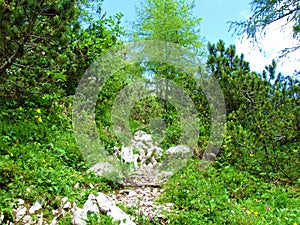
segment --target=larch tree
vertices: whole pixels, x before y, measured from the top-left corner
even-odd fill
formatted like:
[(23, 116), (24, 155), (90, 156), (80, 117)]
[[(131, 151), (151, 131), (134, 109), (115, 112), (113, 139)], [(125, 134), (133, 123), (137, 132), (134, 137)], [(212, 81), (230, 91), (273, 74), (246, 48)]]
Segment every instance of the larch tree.
[(134, 38), (140, 40), (157, 40), (175, 43), (194, 51), (198, 54), (203, 54), (203, 43), (200, 37), (200, 28), (201, 18), (197, 18), (192, 15), (192, 11), (195, 5), (195, 0), (148, 0), (137, 8), (137, 17), (135, 27)]
[[(167, 145), (176, 142), (176, 136), (181, 132), (174, 132), (174, 130), (180, 131), (177, 110), (169, 102), (171, 86), (171, 81), (180, 85), (190, 97), (193, 101), (195, 105), (200, 105), (204, 95), (200, 95), (201, 89), (195, 80), (194, 75), (186, 73), (179, 68), (168, 63), (172, 57), (174, 52), (170, 51), (168, 44), (175, 44), (186, 49), (190, 52), (200, 57), (204, 56), (206, 51), (203, 39), (200, 35), (200, 25), (202, 19), (194, 16), (193, 11), (195, 4), (195, 0), (147, 0), (142, 3), (136, 9), (137, 16), (133, 25), (132, 40), (137, 41), (156, 41), (160, 43), (165, 43), (159, 50), (160, 57), (167, 63), (148, 61), (141, 64), (144, 68), (144, 76), (163, 79), (155, 80), (156, 90), (156, 104), (151, 98), (146, 107), (151, 107), (161, 105), (162, 111), (156, 112), (156, 116), (162, 117), (167, 126), (165, 142), (164, 146), (171, 147)], [(185, 57), (179, 57), (180, 63), (184, 64)], [(147, 82), (153, 82), (150, 78)], [(142, 101), (146, 103), (147, 99)]]
[[(192, 13), (195, 5), (195, 0), (148, 0), (139, 7), (137, 7), (137, 21), (134, 25), (133, 40), (156, 40), (168, 43), (174, 43), (188, 49), (192, 52), (202, 57), (205, 53), (203, 41), (200, 36), (200, 24), (202, 19), (194, 17)], [(188, 84), (187, 79), (190, 79), (187, 74), (183, 75), (182, 71), (169, 65), (162, 65), (159, 63), (155, 63), (151, 62), (146, 65), (147, 69), (147, 72), (155, 76), (166, 78), (165, 99), (168, 99), (168, 87), (169, 78), (182, 84)], [(168, 61), (169, 54), (167, 50), (165, 52), (166, 61)], [(164, 105), (166, 108), (166, 101)]]

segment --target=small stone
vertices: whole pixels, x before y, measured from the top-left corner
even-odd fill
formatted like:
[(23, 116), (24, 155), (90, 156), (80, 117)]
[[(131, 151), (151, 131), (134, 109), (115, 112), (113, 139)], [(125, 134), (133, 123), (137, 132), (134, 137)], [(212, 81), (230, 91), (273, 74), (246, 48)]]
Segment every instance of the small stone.
[(87, 212), (82, 209), (78, 207), (76, 207), (73, 209), (73, 213), (72, 224), (77, 225), (85, 225), (88, 218), (87, 217)]
[(0, 222), (1, 224), (4, 219), (4, 214), (0, 213)]
[(22, 205), (26, 202), (22, 199), (18, 199), (18, 203), (16, 204), (21, 205)]
[(96, 197), (92, 194), (90, 194), (87, 201), (85, 203), (83, 207), (83, 210), (87, 212), (92, 212), (98, 214), (99, 214), (99, 209), (97, 205)]
[(173, 203), (166, 203), (165, 205), (168, 207), (173, 207)]
[(16, 220), (18, 221), (25, 215), (27, 210), (26, 207), (22, 206), (18, 208), (16, 212)]
[(64, 204), (68, 201), (68, 197), (64, 197), (61, 199), (61, 203)]
[(54, 220), (52, 220), (50, 225), (57, 225), (58, 223), (56, 216), (55, 218), (52, 219)]
[(22, 220), (24, 220), (22, 221), (26, 224), (32, 224), (32, 217), (29, 215), (25, 215)]
[(137, 194), (135, 191), (130, 191), (128, 195), (126, 196), (129, 198), (135, 197)]
[(91, 172), (92, 171), (96, 173), (100, 176), (102, 176), (106, 173), (109, 173), (114, 171), (114, 169), (112, 165), (108, 163), (104, 162), (106, 163), (98, 162), (100, 163), (97, 163), (89, 169), (88, 168), (87, 172)]
[(97, 201), (101, 211), (112, 217), (114, 220), (121, 221), (120, 225), (135, 225), (135, 224), (128, 215), (119, 208), (116, 205), (108, 196), (102, 193), (99, 193), (96, 199), (97, 199)]
[(189, 153), (191, 153), (191, 149), (189, 147), (182, 145), (180, 145), (175, 147), (171, 147), (164, 153), (167, 155), (182, 153), (184, 154)]
[(63, 209), (70, 209), (71, 207), (71, 203), (70, 202), (67, 202), (63, 205)]
[(139, 151), (140, 155), (145, 155), (145, 151), (147, 148), (147, 146), (141, 142), (132, 142), (132, 146)]
[(59, 214), (59, 210), (55, 209), (57, 210), (52, 210), (52, 215), (56, 215)]
[(42, 213), (38, 215), (38, 218), (37, 225), (43, 225), (43, 213)]
[(29, 209), (29, 214), (32, 214), (41, 209), (42, 209), (42, 202), (40, 201), (36, 201), (38, 202), (35, 202), (33, 206)]

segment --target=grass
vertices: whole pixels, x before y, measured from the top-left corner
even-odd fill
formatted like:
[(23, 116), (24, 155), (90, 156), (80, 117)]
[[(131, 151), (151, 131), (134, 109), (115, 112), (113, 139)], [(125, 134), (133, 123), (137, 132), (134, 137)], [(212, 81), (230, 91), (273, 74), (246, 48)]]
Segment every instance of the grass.
[[(71, 202), (76, 202), (79, 207), (84, 203), (90, 193), (101, 191), (105, 193), (120, 188), (117, 184), (90, 173), (85, 173), (89, 166), (84, 161), (77, 146), (72, 132), (70, 115), (65, 108), (58, 106), (53, 109), (41, 109), (37, 107), (19, 108), (12, 109), (2, 108), (0, 115), (0, 211), (5, 217), (4, 223), (8, 220), (13, 220), (13, 209), (19, 198), (23, 199), (29, 205), (40, 199), (44, 199), (44, 217), (50, 221), (52, 217), (51, 211), (59, 206), (61, 198), (68, 197)], [(237, 170), (235, 166), (225, 166), (217, 161), (206, 171), (200, 171), (199, 166), (199, 160), (193, 159), (187, 166), (171, 178), (164, 188), (166, 192), (159, 198), (160, 202), (172, 202), (175, 206), (171, 213), (166, 213), (165, 224), (285, 224), (296, 225), (300, 224), (299, 197), (299, 190), (297, 184), (292, 185), (269, 182), (251, 175), (248, 171)], [(110, 218), (104, 215), (96, 216), (91, 214), (89, 224), (113, 224)], [(157, 218), (151, 219), (139, 216), (137, 224), (161, 224)], [(61, 219), (60, 224), (70, 224), (71, 216)], [(125, 208), (129, 213), (133, 211)], [(89, 185), (93, 183), (94, 189)]]
[[(71, 202), (76, 202), (79, 207), (84, 203), (90, 193), (99, 191), (106, 192), (117, 187), (117, 185), (92, 173), (84, 172), (90, 167), (83, 160), (74, 138), (70, 125), (70, 121), (68, 116), (54, 119), (55, 115), (50, 112), (42, 114), (43, 110), (37, 109), (25, 109), (5, 110), (1, 115), (0, 123), (1, 127), (0, 152), (0, 210), (5, 216), (7, 220), (13, 220), (13, 209), (19, 198), (23, 199), (28, 205), (33, 205), (36, 200), (43, 199), (45, 203), (44, 208), (47, 208), (43, 216), (51, 218), (51, 210), (56, 209), (59, 205), (61, 198), (67, 196)], [(89, 184), (94, 184), (92, 189)], [(42, 121), (38, 120), (42, 117)]]
[(174, 212), (167, 215), (171, 224), (299, 224), (299, 192), (297, 186), (276, 185), (259, 179), (251, 175), (246, 171), (237, 171), (234, 166), (226, 167), (220, 167), (217, 162), (206, 171), (199, 171), (199, 163), (197, 160), (190, 162), (189, 166), (171, 178), (166, 186), (166, 190), (159, 201), (166, 202), (173, 202), (175, 206)]

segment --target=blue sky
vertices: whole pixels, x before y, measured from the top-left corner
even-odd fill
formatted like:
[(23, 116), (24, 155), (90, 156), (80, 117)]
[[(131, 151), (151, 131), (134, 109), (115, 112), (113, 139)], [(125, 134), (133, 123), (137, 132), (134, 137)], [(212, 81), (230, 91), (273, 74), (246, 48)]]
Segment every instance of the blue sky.
[[(233, 35), (233, 31), (228, 32), (229, 26), (228, 21), (234, 21), (246, 19), (250, 13), (250, 0), (196, 0), (196, 6), (193, 13), (196, 17), (202, 18), (201, 29), (201, 35), (208, 41), (215, 43), (221, 38), (227, 44), (225, 45), (236, 44), (237, 54), (243, 53), (245, 55), (245, 59), (250, 62), (251, 69), (258, 72), (262, 72), (265, 66), (270, 64), (273, 59), (278, 59), (278, 52), (293, 43), (291, 31), (283, 31), (278, 28), (281, 24), (274, 24), (267, 30), (267, 34), (265, 38), (261, 40), (260, 46), (262, 47), (263, 51), (261, 51), (253, 46), (248, 39), (239, 40), (241, 38)], [(107, 13), (108, 16), (114, 15), (119, 12), (123, 12), (124, 16), (122, 20), (123, 26), (128, 27), (129, 25), (129, 21), (134, 21), (136, 16), (135, 7), (140, 5), (143, 0), (104, 0), (102, 10)], [(299, 62), (298, 51), (288, 59), (281, 60), (278, 65), (278, 72), (282, 72), (285, 74), (292, 74), (295, 69), (299, 69)]]
[[(232, 44), (235, 42), (235, 38), (232, 37), (232, 32), (228, 32), (229, 25), (226, 22), (231, 21), (242, 19), (243, 12), (250, 12), (250, 7), (248, 1), (238, 0), (196, 0), (196, 6), (193, 13), (196, 17), (201, 17), (203, 20), (201, 26), (201, 34), (209, 41), (215, 43), (220, 39), (224, 40), (226, 44)], [(128, 21), (134, 21), (135, 17), (135, 6), (139, 6), (141, 1), (137, 0), (105, 0), (103, 6), (103, 12), (106, 11), (108, 15), (114, 15), (118, 12), (122, 12), (124, 16), (122, 21), (124, 26), (128, 26)]]

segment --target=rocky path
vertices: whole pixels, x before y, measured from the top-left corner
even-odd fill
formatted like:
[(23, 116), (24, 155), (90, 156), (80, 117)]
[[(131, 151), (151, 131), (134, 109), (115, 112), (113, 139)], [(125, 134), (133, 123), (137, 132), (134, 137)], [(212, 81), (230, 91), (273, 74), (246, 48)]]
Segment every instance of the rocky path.
[[(7, 223), (9, 225), (17, 224), (32, 225), (58, 225), (61, 218), (65, 217), (68, 214), (72, 214), (72, 224), (77, 225), (86, 225), (87, 215), (88, 212), (92, 212), (97, 214), (102, 213), (110, 216), (117, 221), (126, 221), (124, 222), (120, 222), (121, 225), (136, 225), (135, 221), (142, 217), (151, 220), (155, 219), (161, 221), (163, 225), (165, 219), (164, 212), (172, 210), (173, 203), (158, 204), (155, 199), (164, 191), (159, 187), (153, 187), (144, 186), (140, 187), (127, 187), (123, 189), (106, 194), (100, 193), (97, 195), (90, 194), (87, 200), (82, 208), (77, 207), (76, 203), (69, 202), (67, 196), (61, 200), (61, 204), (57, 210), (52, 210), (53, 218), (51, 221), (45, 220), (43, 211), (46, 204), (42, 201), (37, 201), (34, 205), (30, 206), (21, 199), (18, 202), (14, 212), (15, 216), (15, 220)], [(134, 215), (129, 215), (119, 208), (118, 205), (122, 205), (134, 211)], [(0, 225), (3, 222), (0, 216)]]
[(169, 203), (160, 204), (156, 202), (157, 197), (164, 191), (159, 187), (136, 187), (129, 189), (125, 189), (112, 193), (109, 195), (114, 201), (127, 207), (135, 210), (136, 215), (141, 216), (147, 216), (150, 220), (154, 218), (159, 218), (157, 219), (164, 220), (164, 215), (163, 213), (167, 211), (171, 211), (173, 204)]
[[(159, 204), (154, 200), (164, 191), (161, 187), (173, 173), (168, 169), (176, 167), (179, 168), (182, 162), (182, 158), (186, 158), (192, 152), (187, 146), (178, 146), (170, 148), (164, 153), (169, 161), (165, 161), (166, 163), (162, 164), (160, 158), (163, 152), (163, 150), (155, 145), (150, 135), (142, 131), (138, 131), (133, 138), (130, 146), (119, 149), (115, 149), (116, 156), (126, 163), (130, 163), (134, 165), (133, 173), (122, 178), (121, 184), (125, 187), (123, 189), (106, 194), (100, 192), (96, 195), (90, 194), (82, 208), (77, 207), (76, 203), (69, 202), (67, 196), (61, 200), (61, 204), (57, 210), (52, 210), (53, 218), (50, 222), (45, 220), (43, 216), (43, 207), (48, 204), (41, 202), (37, 202), (31, 206), (26, 205), (21, 198), (15, 209), (15, 221), (7, 224), (42, 225), (54, 225), (59, 224), (60, 218), (65, 217), (68, 213), (72, 213), (72, 224), (77, 225), (86, 225), (88, 211), (98, 214), (101, 213), (111, 216), (116, 221), (120, 221), (120, 225), (135, 225), (136, 217), (145, 217), (151, 220), (155, 218), (164, 224), (164, 212), (172, 210), (172, 203)], [(86, 172), (92, 171), (101, 176), (113, 174), (115, 168), (108, 162), (103, 163), (99, 162)], [(134, 213), (130, 216), (117, 206), (122, 205), (128, 208)], [(0, 225), (2, 216), (0, 212)]]

